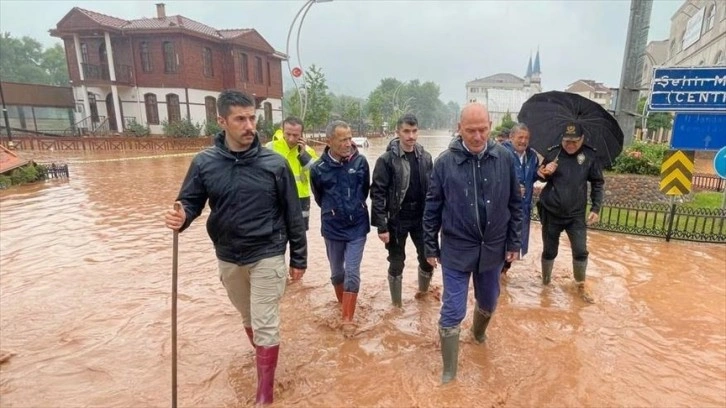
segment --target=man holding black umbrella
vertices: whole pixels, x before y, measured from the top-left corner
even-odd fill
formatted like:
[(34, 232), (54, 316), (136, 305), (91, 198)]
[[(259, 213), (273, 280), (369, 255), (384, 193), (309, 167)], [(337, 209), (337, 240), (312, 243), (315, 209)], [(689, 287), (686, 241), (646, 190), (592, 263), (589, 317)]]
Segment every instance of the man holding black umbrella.
[[(569, 122), (563, 127), (561, 143), (549, 148), (537, 173), (539, 180), (546, 182), (537, 205), (542, 225), (543, 252), (541, 257), (542, 269), (542, 281), (545, 286), (550, 283), (554, 260), (558, 254), (559, 240), (562, 231), (565, 230), (570, 240), (573, 259), (573, 271), (580, 295), (585, 302), (593, 303), (594, 299), (585, 284), (588, 255), (586, 240), (587, 225), (591, 225), (599, 221), (599, 211), (602, 203), (604, 182), (601, 165), (594, 149), (584, 143), (584, 133), (581, 125), (575, 122)], [(586, 219), (588, 181), (591, 188), (590, 196), (592, 204)]]

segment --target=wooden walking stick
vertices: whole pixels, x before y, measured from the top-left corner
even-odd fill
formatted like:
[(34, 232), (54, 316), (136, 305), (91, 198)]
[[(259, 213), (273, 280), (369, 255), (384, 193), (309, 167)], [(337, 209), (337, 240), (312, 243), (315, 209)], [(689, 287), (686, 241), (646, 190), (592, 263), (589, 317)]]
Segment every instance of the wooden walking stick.
[[(177, 408), (177, 299), (178, 265), (178, 243), (179, 231), (174, 229), (173, 234), (173, 254), (172, 277), (172, 300), (171, 317), (172, 321), (171, 328), (172, 344), (171, 348), (172, 350), (172, 408)], [(174, 211), (178, 211), (181, 209), (181, 205), (178, 201), (173, 204)]]

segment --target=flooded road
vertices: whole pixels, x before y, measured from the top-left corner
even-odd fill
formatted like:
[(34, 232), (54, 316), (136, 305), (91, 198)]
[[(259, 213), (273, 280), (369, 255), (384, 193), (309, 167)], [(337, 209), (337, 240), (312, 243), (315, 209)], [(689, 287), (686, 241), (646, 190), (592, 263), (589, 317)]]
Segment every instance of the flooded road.
[[(313, 204), (309, 240), (309, 268), (303, 282), (288, 285), (282, 306), (282, 345), (276, 380), (275, 407), (394, 406), (398, 407), (491, 406), (680, 406), (723, 407), (726, 403), (726, 246), (677, 242), (590, 231), (590, 279), (597, 304), (585, 304), (575, 296), (568, 245), (563, 241), (550, 287), (543, 288), (539, 280), (540, 226), (533, 222), (530, 255), (511, 269), (484, 345), (474, 345), (462, 331), (458, 381), (446, 386), (439, 386), (441, 367), (437, 330), (439, 306), (436, 293), (415, 301), (416, 271), (411, 243), (404, 278), (404, 308), (395, 310), (389, 303), (386, 252), (374, 232), (369, 235), (362, 266), (361, 292), (355, 319), (360, 325), (354, 339), (344, 340), (339, 329), (340, 312), (329, 282), (329, 271), (320, 230), (319, 209)], [(192, 156), (127, 158), (98, 154), (69, 157), (71, 180), (0, 192), (0, 350), (15, 354), (0, 367), (0, 403), (1, 407), (170, 406), (170, 305), (172, 233), (163, 226), (161, 213), (172, 204)], [(179, 293), (179, 405), (190, 407), (247, 407), (254, 402), (256, 375), (253, 351), (243, 331), (241, 321), (219, 281), (213, 250), (205, 230), (206, 213), (180, 236)], [(421, 136), (420, 141), (436, 156), (449, 142), (448, 136)], [(376, 139), (364, 152), (372, 168), (386, 142)], [(440, 268), (432, 281), (434, 292), (441, 292)], [(470, 328), (472, 306), (463, 325)]]

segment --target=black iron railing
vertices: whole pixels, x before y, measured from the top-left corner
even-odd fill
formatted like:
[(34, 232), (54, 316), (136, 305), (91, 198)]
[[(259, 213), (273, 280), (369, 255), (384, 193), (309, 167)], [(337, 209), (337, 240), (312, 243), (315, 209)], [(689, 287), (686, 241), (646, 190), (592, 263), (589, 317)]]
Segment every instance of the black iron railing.
[[(726, 243), (726, 209), (713, 209), (693, 208), (681, 204), (630, 202), (612, 202), (604, 201), (600, 211), (600, 221), (590, 228), (599, 230), (665, 238), (667, 241), (674, 239), (703, 242)], [(531, 216), (532, 220), (539, 220), (539, 215), (534, 205)]]

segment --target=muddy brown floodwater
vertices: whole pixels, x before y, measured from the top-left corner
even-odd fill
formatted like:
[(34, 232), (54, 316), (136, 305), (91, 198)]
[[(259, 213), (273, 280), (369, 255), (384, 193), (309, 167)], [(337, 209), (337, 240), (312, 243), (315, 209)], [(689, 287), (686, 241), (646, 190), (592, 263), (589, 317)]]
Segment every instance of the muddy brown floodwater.
[[(282, 344), (275, 391), (276, 407), (390, 406), (395, 407), (494, 406), (587, 406), (722, 407), (726, 405), (726, 246), (679, 242), (590, 231), (591, 258), (589, 276), (597, 303), (589, 306), (576, 298), (569, 266), (571, 252), (563, 240), (551, 287), (543, 288), (539, 280), (540, 226), (534, 222), (530, 255), (511, 269), (485, 345), (476, 345), (462, 334), (457, 382), (440, 387), (441, 358), (436, 339), (441, 285), (440, 268), (433, 279), (433, 292), (421, 300), (414, 300), (416, 268), (410, 255), (404, 274), (404, 309), (390, 307), (386, 276), (386, 251), (373, 231), (369, 236), (362, 266), (362, 287), (355, 319), (359, 324), (355, 338), (344, 340), (339, 328), (339, 312), (331, 286), (319, 221), (319, 209), (313, 205), (309, 238), (309, 269), (302, 283), (289, 284), (282, 305)], [(0, 191), (0, 350), (14, 354), (0, 366), (0, 407), (161, 407), (170, 405), (170, 297), (172, 233), (163, 227), (161, 213), (172, 204), (192, 155), (143, 157), (77, 154), (69, 157), (71, 180)], [(188, 407), (247, 407), (254, 402), (256, 379), (254, 356), (237, 314), (218, 279), (213, 249), (204, 229), (206, 214), (180, 236), (179, 329), (179, 404)], [(448, 145), (448, 135), (421, 136), (420, 141), (435, 155)], [(372, 167), (385, 145), (385, 140), (375, 140), (363, 151)], [(465, 329), (470, 328), (473, 297), (471, 293)]]

